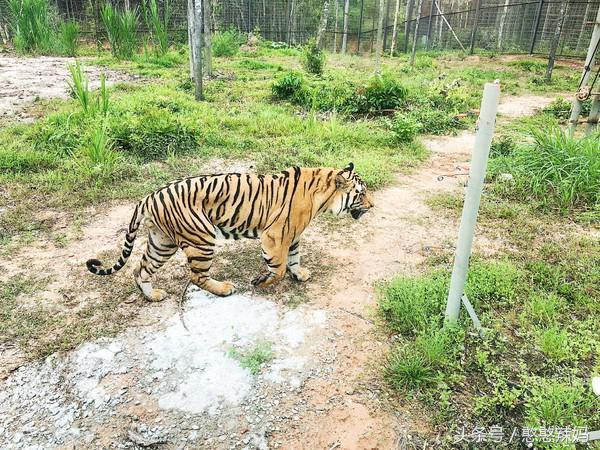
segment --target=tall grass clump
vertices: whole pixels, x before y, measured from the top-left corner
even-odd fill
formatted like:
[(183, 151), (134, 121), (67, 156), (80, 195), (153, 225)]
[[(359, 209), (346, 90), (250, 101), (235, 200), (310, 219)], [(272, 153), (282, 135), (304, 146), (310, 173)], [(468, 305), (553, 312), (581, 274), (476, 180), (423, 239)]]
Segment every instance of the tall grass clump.
[(10, 25), (16, 50), (20, 52), (47, 52), (52, 50), (54, 39), (51, 18), (51, 12), (48, 0), (9, 0), (8, 4)]
[(77, 99), (83, 111), (84, 115), (88, 116), (92, 116), (99, 112), (103, 115), (108, 114), (109, 104), (109, 96), (104, 73), (101, 76), (100, 83), (100, 89), (98, 95), (94, 97), (89, 85), (88, 80), (78, 60), (75, 64), (69, 65), (69, 69), (71, 77), (67, 82), (73, 98)]
[(230, 57), (235, 55), (238, 51), (243, 41), (243, 37), (235, 30), (227, 30), (225, 31), (216, 33), (212, 38), (212, 49), (214, 57)]
[(82, 174), (89, 177), (110, 175), (115, 169), (119, 161), (119, 155), (113, 148), (113, 142), (108, 136), (106, 127), (104, 124), (92, 130), (90, 137), (79, 149), (78, 153), (74, 161)]
[(114, 8), (110, 3), (106, 3), (102, 9), (101, 14), (102, 21), (106, 29), (112, 55), (118, 59), (131, 59), (137, 49), (137, 33), (138, 17), (137, 10), (127, 10), (120, 12)]
[(324, 53), (316, 44), (316, 42), (314, 39), (310, 39), (304, 48), (303, 55), (303, 63), (305, 68), (308, 72), (317, 75), (322, 75), (326, 57)]
[(73, 20), (69, 20), (61, 23), (59, 28), (58, 39), (62, 53), (66, 55), (71, 57), (76, 56), (80, 29), (78, 23)]
[(171, 15), (171, 8), (168, 0), (164, 2), (163, 18), (161, 19), (156, 0), (142, 0), (142, 12), (144, 21), (150, 32), (153, 41), (155, 51), (160, 55), (164, 55), (168, 50), (169, 45), (168, 26)]
[(523, 190), (532, 194), (550, 206), (554, 205), (562, 209), (578, 208), (589, 209), (597, 208), (600, 201), (600, 134), (596, 133), (583, 138), (571, 137), (558, 128), (550, 130), (532, 130), (533, 143), (519, 148), (516, 153), (513, 170), (518, 186)]

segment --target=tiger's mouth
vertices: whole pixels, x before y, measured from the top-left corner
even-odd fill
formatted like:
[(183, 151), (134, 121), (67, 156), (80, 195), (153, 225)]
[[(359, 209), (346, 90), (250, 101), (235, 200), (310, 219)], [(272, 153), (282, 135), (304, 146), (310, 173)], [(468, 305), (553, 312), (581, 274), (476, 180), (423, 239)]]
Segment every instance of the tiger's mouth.
[(352, 209), (350, 212), (351, 215), (353, 219), (358, 220), (366, 211), (367, 213), (367, 209), (362, 208), (360, 209)]

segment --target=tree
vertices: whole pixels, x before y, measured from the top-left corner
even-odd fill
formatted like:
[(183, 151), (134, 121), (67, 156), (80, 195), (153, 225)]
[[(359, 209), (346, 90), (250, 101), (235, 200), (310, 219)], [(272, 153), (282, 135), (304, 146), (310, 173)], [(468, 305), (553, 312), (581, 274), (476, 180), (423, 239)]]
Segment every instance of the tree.
[(203, 80), (202, 55), (203, 39), (202, 35), (203, 13), (203, 0), (188, 0), (188, 30), (189, 44), (191, 59), (191, 76), (194, 82), (195, 88), (195, 96), (196, 100), (203, 100)]
[(329, 0), (324, 0), (321, 15), (319, 26), (316, 39), (316, 45), (319, 49), (320, 47), (323, 35), (326, 30), (328, 18), (329, 8)]
[(563, 0), (561, 3), (559, 17), (558, 17), (554, 35), (551, 41), (550, 45), (550, 49), (548, 61), (548, 64), (545, 75), (545, 81), (550, 82), (554, 66), (556, 54), (565, 17), (567, 8), (567, 0)]
[(345, 54), (347, 49), (347, 40), (349, 16), (349, 0), (345, 0), (344, 9), (343, 31), (342, 47), (341, 51)]
[(204, 32), (204, 46), (205, 68), (207, 76), (210, 77), (212, 76), (212, 13), (211, 0), (203, 0), (204, 12), (203, 10)]
[(379, 0), (379, 11), (377, 31), (377, 37), (375, 53), (375, 72), (380, 74), (381, 68), (381, 58), (383, 50), (383, 23), (385, 12), (385, 0)]
[(413, 66), (414, 64), (416, 52), (418, 41), (418, 30), (420, 18), (422, 11), (423, 0), (419, 0), (418, 8), (416, 16), (416, 21), (414, 35), (413, 40), (413, 44), (410, 61), (410, 66)]
[(396, 44), (397, 38), (397, 25), (399, 12), (400, 0), (396, 0), (396, 3), (394, 17), (393, 30), (391, 47), (390, 56), (393, 56)]

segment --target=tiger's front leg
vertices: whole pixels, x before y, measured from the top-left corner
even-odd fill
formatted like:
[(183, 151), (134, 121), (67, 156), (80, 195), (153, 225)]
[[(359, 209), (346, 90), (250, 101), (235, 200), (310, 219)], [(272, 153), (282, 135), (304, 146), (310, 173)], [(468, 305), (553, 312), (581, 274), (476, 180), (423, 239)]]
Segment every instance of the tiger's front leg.
[(299, 240), (297, 240), (289, 247), (288, 257), (287, 268), (290, 273), (291, 278), (297, 281), (303, 282), (308, 280), (311, 275), (309, 270), (305, 268), (300, 266), (299, 244)]
[(282, 279), (285, 275), (288, 255), (289, 245), (284, 243), (279, 239), (273, 236), (276, 234), (272, 232), (263, 232), (261, 238), (262, 256), (267, 265), (269, 271), (256, 277), (252, 282), (253, 285), (261, 288), (266, 287)]

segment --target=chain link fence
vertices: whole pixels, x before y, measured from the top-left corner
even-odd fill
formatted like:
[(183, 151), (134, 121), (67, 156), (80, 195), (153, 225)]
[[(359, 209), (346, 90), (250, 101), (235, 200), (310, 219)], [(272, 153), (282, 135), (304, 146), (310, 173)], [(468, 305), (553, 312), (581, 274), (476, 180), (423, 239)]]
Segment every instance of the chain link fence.
[[(482, 51), (517, 54), (547, 54), (559, 20), (563, 21), (557, 56), (570, 57), (584, 57), (589, 44), (595, 18), (600, 4), (600, 0), (568, 0), (565, 14), (561, 15), (561, 0), (384, 0), (384, 51), (406, 52), (411, 50), (415, 32), (417, 50), (442, 50), (455, 49), (476, 53)], [(316, 35), (321, 15), (324, 10), (324, 0), (211, 0), (214, 31), (234, 29), (244, 33), (255, 31), (266, 39), (294, 45), (302, 44)], [(379, 12), (379, 0), (328, 0), (327, 25), (322, 41), (325, 48), (332, 52), (367, 53), (374, 50)], [(104, 1), (108, 1), (118, 7), (138, 8), (141, 0), (50, 0), (59, 16), (77, 20), (83, 33), (102, 40), (104, 34), (100, 16), (100, 9)], [(157, 0), (161, 12), (167, 6), (171, 12), (168, 28), (185, 39), (187, 26), (187, 0)], [(8, 23), (8, 0), (0, 0), (0, 25)]]

